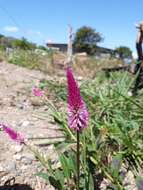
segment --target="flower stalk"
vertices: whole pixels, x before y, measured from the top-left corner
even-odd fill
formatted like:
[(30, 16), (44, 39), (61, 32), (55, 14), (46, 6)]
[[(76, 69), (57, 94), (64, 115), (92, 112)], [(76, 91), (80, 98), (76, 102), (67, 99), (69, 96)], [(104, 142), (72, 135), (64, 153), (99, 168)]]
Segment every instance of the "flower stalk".
[(87, 126), (89, 116), (88, 113), (85, 102), (84, 101), (80, 93), (80, 90), (76, 81), (74, 78), (72, 70), (69, 66), (67, 69), (67, 81), (68, 87), (67, 85), (68, 95), (67, 99), (68, 105), (68, 127), (76, 132), (76, 139), (77, 143), (76, 148), (76, 161), (77, 168), (76, 185), (76, 189), (79, 190), (80, 188), (80, 134)]
[(80, 133), (81, 132), (77, 131), (77, 156), (76, 154), (77, 158), (77, 190), (79, 190), (80, 180)]

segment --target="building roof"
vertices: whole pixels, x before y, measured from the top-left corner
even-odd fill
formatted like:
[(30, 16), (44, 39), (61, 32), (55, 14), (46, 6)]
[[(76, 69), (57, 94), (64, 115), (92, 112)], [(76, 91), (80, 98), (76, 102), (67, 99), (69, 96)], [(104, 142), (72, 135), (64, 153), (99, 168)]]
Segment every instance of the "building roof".
[[(60, 52), (61, 51), (66, 51), (67, 49), (67, 44), (65, 43), (47, 43), (46, 45), (50, 48), (58, 48)], [(116, 52), (115, 50), (103, 47), (97, 46), (96, 47), (96, 52), (99, 53), (112, 54)], [(74, 50), (74, 47), (73, 48)]]

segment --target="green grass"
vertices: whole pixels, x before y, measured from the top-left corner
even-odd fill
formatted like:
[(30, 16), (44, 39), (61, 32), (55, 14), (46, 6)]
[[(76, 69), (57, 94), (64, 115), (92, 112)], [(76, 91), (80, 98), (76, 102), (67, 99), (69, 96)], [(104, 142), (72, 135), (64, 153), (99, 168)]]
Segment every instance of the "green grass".
[[(80, 158), (81, 160), (81, 189), (85, 188), (91, 190), (96, 188), (96, 178), (98, 173), (99, 173), (110, 182), (110, 188), (117, 189), (127, 189), (124, 185), (124, 178), (121, 174), (123, 167), (132, 172), (135, 179), (139, 179), (143, 169), (143, 103), (142, 90), (139, 96), (135, 97), (129, 97), (128, 92), (134, 82), (134, 78), (126, 72), (124, 73), (116, 72), (111, 74), (111, 77), (107, 79), (103, 73), (98, 74), (96, 78), (83, 82), (80, 86), (82, 95), (88, 107), (90, 118), (90, 122), (88, 127), (81, 135), (81, 144), (82, 150)], [(74, 159), (74, 153), (75, 151), (74, 146), (76, 135), (74, 132), (70, 132), (67, 125), (66, 100), (66, 81), (61, 84), (53, 81), (51, 82), (47, 82), (47, 89), (49, 88), (55, 99), (64, 106), (61, 113), (59, 107), (53, 109), (53, 117), (60, 127), (65, 137), (65, 141), (57, 143), (55, 147), (59, 154), (63, 154), (66, 164), (66, 168), (71, 166), (69, 159)], [(59, 168), (59, 175), (64, 179), (71, 179), (71, 183), (74, 184), (74, 177), (76, 168), (72, 168), (72, 170), (67, 172), (68, 177), (65, 176), (65, 165)], [(63, 190), (66, 186), (68, 181), (63, 180), (61, 185), (63, 185)], [(58, 175), (54, 169), (52, 176), (56, 181), (56, 175)], [(57, 106), (57, 103), (54, 105)]]
[[(29, 68), (27, 69), (32, 69), (41, 70), (41, 71), (49, 73), (49, 74), (53, 72), (52, 57), (52, 53), (47, 51), (39, 52), (34, 51), (36, 50), (24, 50), (16, 49), (8, 53), (5, 52), (7, 51), (1, 50), (0, 51), (0, 60), (3, 61), (7, 61), (9, 63), (14, 64), (19, 66)], [(46, 54), (42, 55), (43, 52), (45, 53)]]

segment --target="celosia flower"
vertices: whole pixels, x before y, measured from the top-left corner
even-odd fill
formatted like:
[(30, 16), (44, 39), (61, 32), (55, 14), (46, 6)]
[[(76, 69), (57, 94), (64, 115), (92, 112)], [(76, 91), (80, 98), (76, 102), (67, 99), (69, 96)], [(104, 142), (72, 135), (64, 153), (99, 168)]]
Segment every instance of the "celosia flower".
[(44, 94), (44, 92), (40, 89), (37, 87), (33, 87), (32, 92), (35, 96), (42, 97)]
[(77, 83), (74, 78), (71, 68), (68, 68), (67, 70), (67, 74), (68, 92), (68, 124), (70, 128), (75, 130), (76, 131), (83, 131), (81, 130), (87, 127), (88, 119), (88, 112), (85, 104), (80, 94), (80, 90), (77, 84)]
[(8, 134), (9, 137), (13, 140), (20, 144), (24, 143), (24, 138), (18, 133), (11, 128), (6, 126), (7, 125), (1, 124), (0, 123), (0, 128), (2, 128), (5, 133)]

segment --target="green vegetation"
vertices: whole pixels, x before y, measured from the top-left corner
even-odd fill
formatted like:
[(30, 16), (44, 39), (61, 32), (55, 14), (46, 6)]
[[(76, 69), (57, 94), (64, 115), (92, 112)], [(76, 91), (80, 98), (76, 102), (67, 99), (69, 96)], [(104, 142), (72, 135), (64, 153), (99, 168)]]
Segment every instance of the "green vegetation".
[(22, 39), (18, 39), (11, 37), (7, 37), (3, 35), (0, 34), (0, 49), (5, 50), (8, 48), (18, 49), (27, 50), (35, 49), (36, 48), (36, 44), (30, 42), (25, 38), (23, 37)]
[(84, 26), (80, 28), (79, 28), (76, 33), (75, 35), (74, 42), (75, 49), (79, 52), (85, 52), (89, 54), (94, 54), (95, 52), (96, 47), (97, 43), (101, 42), (104, 39), (101, 36), (101, 34), (97, 32), (92, 28), (90, 27)]
[(6, 54), (6, 58), (8, 61), (10, 63), (24, 67), (31, 69), (35, 69), (40, 70), (44, 72), (46, 72), (50, 74), (53, 70), (52, 65), (52, 56), (51, 52), (44, 52), (41, 50), (22, 50), (18, 49), (8, 54)]
[(33, 52), (35, 51), (27, 51), (21, 50), (17, 50), (15, 51), (8, 56), (8, 62), (17, 65), (24, 67), (26, 67), (30, 69), (39, 69), (40, 67), (40, 56), (37, 54)]
[[(53, 52), (51, 51), (40, 49), (25, 49), (26, 47), (25, 45), (25, 48), (8, 49), (6, 50), (0, 47), (0, 61), (6, 61), (13, 64), (23, 67), (25, 67), (29, 69), (34, 69), (44, 71), (42, 72), (52, 73), (54, 68), (53, 67), (52, 60), (53, 62)], [(16, 43), (18, 42), (19, 44), (19, 41), (16, 41)]]
[(121, 59), (130, 58), (128, 59), (132, 58), (132, 51), (130, 50), (131, 49), (125, 46), (121, 46), (115, 49), (115, 50), (118, 54), (120, 59)]
[(27, 41), (27, 39), (23, 38), (20, 40), (21, 39), (16, 39), (12, 41), (12, 47), (15, 48), (21, 49), (24, 50), (31, 50), (36, 48), (36, 45)]
[[(111, 74), (111, 78), (107, 79), (103, 73), (100, 73), (95, 79), (91, 79), (81, 84), (81, 92), (84, 99), (88, 106), (88, 109), (90, 113), (90, 122), (88, 128), (81, 134), (80, 143), (81, 149), (80, 162), (81, 160), (80, 175), (81, 180), (80, 187), (81, 190), (90, 190), (99, 189), (100, 183), (103, 179), (108, 181), (106, 189), (124, 190), (126, 189), (125, 178), (128, 171), (132, 172), (138, 186), (138, 190), (142, 189), (143, 178), (140, 176), (143, 169), (143, 129), (142, 125), (143, 121), (143, 100), (141, 94), (138, 98), (129, 97), (128, 92), (134, 81), (128, 73), (115, 73)], [(48, 181), (49, 181), (52, 186), (59, 190), (70, 189), (75, 189), (76, 179), (76, 166), (75, 162), (76, 142), (76, 134), (68, 129), (67, 122), (66, 99), (66, 83), (43, 81), (47, 86), (47, 89), (52, 93), (56, 103), (54, 107), (52, 105), (52, 115), (55, 121), (59, 126), (65, 137), (65, 141), (55, 142), (54, 146), (59, 158), (56, 162), (58, 166), (55, 169), (54, 162), (52, 165), (52, 160), (48, 160), (42, 159), (42, 165), (47, 167), (47, 172), (37, 174)], [(59, 108), (59, 103), (63, 106)]]

